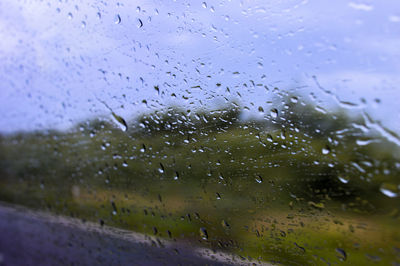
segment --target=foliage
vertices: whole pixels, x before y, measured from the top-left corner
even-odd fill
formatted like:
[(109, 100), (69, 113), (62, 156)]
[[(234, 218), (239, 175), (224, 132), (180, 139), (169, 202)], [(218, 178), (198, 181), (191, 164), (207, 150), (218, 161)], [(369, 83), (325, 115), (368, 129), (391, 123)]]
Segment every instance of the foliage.
[[(338, 245), (352, 251), (352, 263), (365, 263), (364, 249), (356, 249), (348, 243), (348, 231), (339, 231), (346, 225), (357, 241), (373, 246), (380, 247), (400, 244), (392, 222), (380, 217), (373, 225), (384, 233), (378, 236), (363, 235), (354, 230), (354, 225), (362, 221), (373, 227), (368, 216), (386, 217), (389, 212), (398, 221), (398, 197), (390, 198), (381, 193), (382, 184), (397, 184), (399, 174), (398, 159), (394, 156), (396, 148), (381, 137), (368, 135), (351, 125), (363, 122), (358, 118), (349, 118), (342, 110), (335, 113), (322, 113), (310, 104), (290, 101), (291, 95), (271, 114), (266, 114), (267, 121), (244, 121), (237, 103), (212, 111), (189, 111), (173, 107), (131, 119), (125, 133), (110, 122), (100, 118), (81, 123), (69, 132), (39, 132), (0, 136), (0, 199), (37, 208), (46, 208), (57, 213), (102, 221), (110, 225), (151, 233), (156, 226), (159, 237), (167, 237), (167, 230), (176, 238), (194, 239), (207, 246), (272, 261), (277, 261), (287, 264), (314, 264), (316, 259), (321, 257), (334, 262), (337, 258), (335, 249)], [(381, 256), (384, 262), (393, 262), (397, 257), (388, 251)], [(202, 227), (207, 228), (209, 237), (206, 241), (198, 233)], [(374, 140), (367, 145), (358, 145), (357, 140)], [(333, 233), (329, 230), (331, 222), (338, 231)], [(322, 243), (321, 236), (330, 243)]]

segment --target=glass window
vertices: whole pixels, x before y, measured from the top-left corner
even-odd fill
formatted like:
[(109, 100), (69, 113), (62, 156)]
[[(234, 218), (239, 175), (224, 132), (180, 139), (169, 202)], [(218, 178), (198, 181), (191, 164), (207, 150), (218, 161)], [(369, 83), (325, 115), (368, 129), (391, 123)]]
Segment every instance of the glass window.
[(353, 265), (373, 264), (400, 265), (400, 233), (398, 226), (400, 215), (400, 108), (399, 101), (400, 67), (400, 6), (397, 1), (341, 0), (328, 2), (303, 0), (281, 1), (84, 1), (2, 0), (0, 6), (0, 232), (0, 264), (131, 264), (240, 264), (329, 265), (344, 262)]

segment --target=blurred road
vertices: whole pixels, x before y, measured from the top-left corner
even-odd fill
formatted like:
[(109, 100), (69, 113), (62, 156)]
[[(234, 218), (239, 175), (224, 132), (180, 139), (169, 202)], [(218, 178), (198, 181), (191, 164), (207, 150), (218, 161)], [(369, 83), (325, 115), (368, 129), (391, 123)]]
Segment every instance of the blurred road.
[(251, 262), (232, 258), (232, 256), (220, 253), (216, 255), (209, 250), (196, 248), (174, 242), (161, 241), (155, 238), (132, 232), (113, 228), (89, 222), (83, 222), (77, 219), (61, 217), (42, 212), (34, 211), (22, 207), (0, 203), (0, 265), (133, 265), (225, 265), (240, 264), (249, 265)]

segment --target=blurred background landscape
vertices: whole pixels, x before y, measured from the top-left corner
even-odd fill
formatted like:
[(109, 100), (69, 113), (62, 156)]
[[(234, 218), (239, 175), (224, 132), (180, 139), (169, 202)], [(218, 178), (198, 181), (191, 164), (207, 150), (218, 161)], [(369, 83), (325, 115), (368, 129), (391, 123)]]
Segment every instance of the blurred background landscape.
[(294, 265), (336, 263), (362, 264), (375, 263), (388, 265), (400, 263), (399, 199), (400, 148), (373, 131), (363, 117), (351, 116), (342, 109), (327, 113), (298, 96), (286, 93), (273, 103), (275, 107), (269, 110), (259, 107), (260, 116), (256, 119), (243, 119), (241, 103), (229, 102), (217, 109), (192, 111), (176, 106), (124, 119), (111, 109), (108, 117), (101, 117), (87, 120), (66, 131), (36, 131), (2, 135), (0, 145), (0, 200), (44, 210), (57, 214), (96, 222), (173, 240), (182, 241), (236, 254), (248, 259)]

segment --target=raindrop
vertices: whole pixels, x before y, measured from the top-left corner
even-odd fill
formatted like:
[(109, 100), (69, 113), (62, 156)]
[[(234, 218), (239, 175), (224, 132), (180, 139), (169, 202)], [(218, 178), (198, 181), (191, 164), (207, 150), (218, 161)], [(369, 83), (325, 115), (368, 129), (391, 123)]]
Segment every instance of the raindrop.
[(326, 155), (330, 153), (330, 148), (331, 147), (327, 146), (323, 148), (322, 149), (322, 154)]
[(297, 103), (298, 102), (298, 98), (296, 97), (291, 97), (290, 101), (293, 103)]
[(224, 228), (229, 229), (230, 227), (230, 226), (224, 219), (223, 221), (222, 219), (221, 224)]
[(347, 184), (349, 181), (350, 180), (346, 177), (344, 177), (338, 176), (339, 181), (345, 184)]
[(221, 195), (217, 192), (218, 193), (214, 193), (216, 194), (216, 197), (219, 201), (221, 199)]
[(122, 156), (116, 153), (112, 155), (114, 156), (111, 158), (116, 159), (121, 159), (122, 157)]
[(315, 110), (323, 114), (327, 114), (327, 111), (323, 108), (321, 106), (317, 106), (316, 105)]
[(174, 180), (178, 180), (179, 178), (179, 173), (177, 172), (175, 172)]
[(143, 144), (141, 150), (140, 148), (140, 152), (144, 153), (146, 151), (146, 147), (145, 144)]
[(264, 113), (264, 111), (263, 107), (259, 106), (258, 109), (258, 110), (260, 113)]
[(81, 27), (84, 28), (86, 27), (86, 22), (84, 21), (81, 22)]
[(340, 248), (337, 248), (335, 249), (338, 254), (337, 257), (340, 259), (338, 260), (345, 261), (347, 259), (347, 255), (345, 251), (344, 250)]
[(365, 169), (362, 168), (358, 163), (354, 162), (350, 163), (358, 170), (362, 173), (365, 173), (366, 172)]
[(199, 229), (199, 231), (200, 235), (203, 240), (208, 240), (208, 234), (206, 228), (202, 227)]
[(255, 179), (257, 183), (262, 183), (263, 182), (263, 178), (259, 175), (257, 175)]
[(202, 5), (203, 8), (207, 8), (207, 3), (205, 2), (203, 2)]
[(380, 188), (381, 193), (382, 193), (388, 197), (393, 198), (398, 197), (399, 195), (399, 186), (394, 185), (396, 184), (387, 183), (383, 183)]
[(271, 109), (270, 114), (273, 119), (276, 119), (278, 116), (278, 110), (274, 108), (275, 109)]
[(156, 90), (158, 95), (160, 95), (160, 90), (159, 86), (154, 86), (155, 91)]
[(143, 27), (143, 23), (141, 19), (138, 19), (137, 22), (137, 27), (139, 28)]
[(113, 209), (112, 214), (115, 215), (117, 214), (117, 208), (114, 202), (112, 200), (111, 204)]
[(68, 14), (68, 19), (70, 19), (70, 21), (73, 17), (73, 15), (70, 11)]
[(112, 113), (113, 118), (114, 118), (121, 129), (121, 130), (125, 132), (126, 130), (127, 132), (128, 126), (126, 122), (122, 117), (118, 115), (113, 112)]
[(294, 241), (294, 245), (298, 248), (299, 248), (304, 254), (306, 250), (305, 249), (305, 248), (299, 245), (295, 242)]
[(113, 118), (117, 124), (118, 124), (122, 131), (127, 131), (128, 127), (128, 126), (125, 120), (120, 116), (115, 113), (107, 104), (107, 103), (97, 98), (97, 100), (103, 104), (111, 113)]
[(375, 142), (374, 140), (358, 140), (360, 139), (356, 140), (356, 144), (360, 146), (364, 146), (369, 144)]
[(160, 163), (160, 168), (158, 170), (160, 174), (161, 172), (161, 174), (165, 172), (165, 171), (164, 167), (162, 163)]
[(121, 22), (121, 18), (119, 14), (117, 14), (114, 19), (114, 23), (116, 24), (120, 24)]

